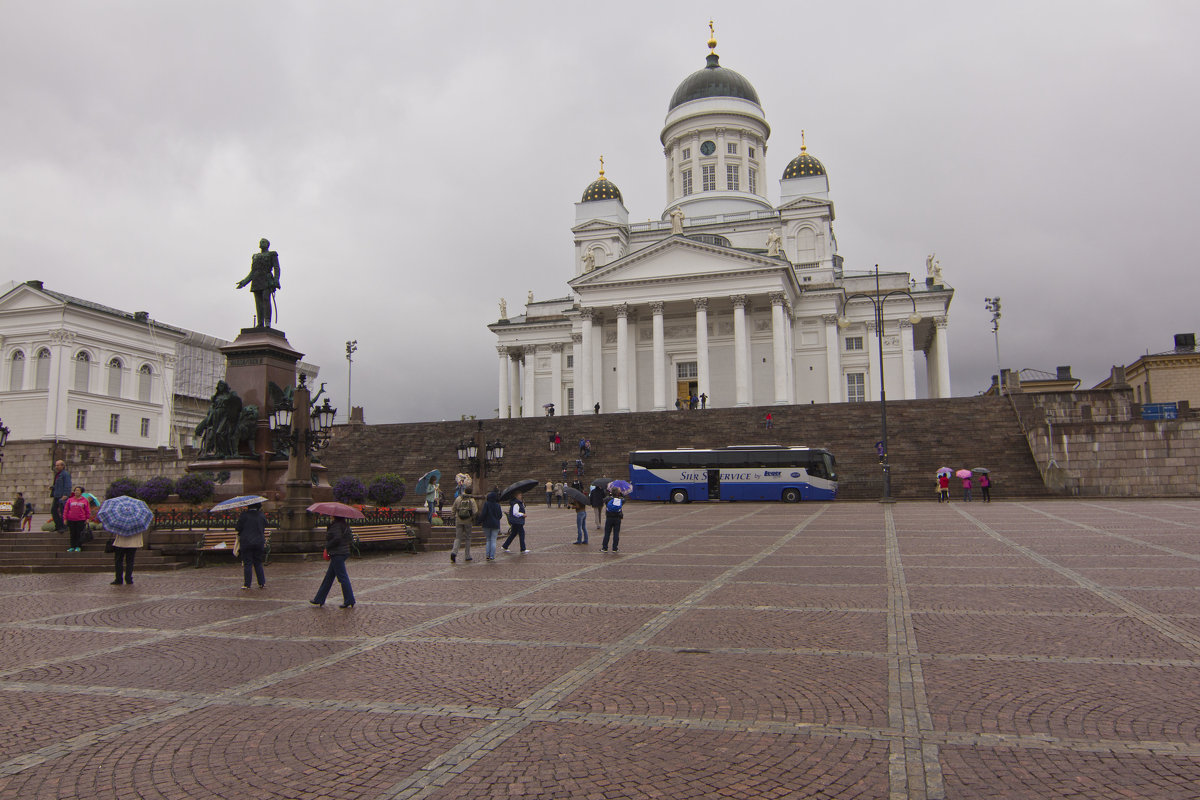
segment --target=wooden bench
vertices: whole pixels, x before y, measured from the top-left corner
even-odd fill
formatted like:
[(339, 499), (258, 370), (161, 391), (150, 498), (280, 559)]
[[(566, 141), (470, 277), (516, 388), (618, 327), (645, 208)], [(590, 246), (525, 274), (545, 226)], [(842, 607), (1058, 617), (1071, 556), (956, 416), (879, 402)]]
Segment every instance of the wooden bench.
[[(207, 552), (227, 552), (232, 555), (234, 545), (238, 537), (237, 530), (208, 530), (200, 532), (196, 545), (196, 568), (200, 567), (203, 554)], [(264, 558), (264, 562), (269, 560), (270, 550), (270, 533), (269, 529), (266, 533), (266, 540)]]
[(410, 526), (402, 524), (386, 525), (354, 526), (352, 530), (353, 535), (352, 548), (355, 555), (361, 557), (361, 544), (367, 544), (397, 542), (409, 548), (414, 554), (417, 550), (418, 538), (414, 529)]

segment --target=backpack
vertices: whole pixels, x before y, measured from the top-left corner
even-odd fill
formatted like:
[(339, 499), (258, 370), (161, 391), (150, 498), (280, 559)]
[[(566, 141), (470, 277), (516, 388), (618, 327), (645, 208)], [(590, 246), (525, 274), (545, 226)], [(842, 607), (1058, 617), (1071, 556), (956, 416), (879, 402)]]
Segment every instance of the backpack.
[(621, 498), (611, 497), (605, 505), (606, 513), (612, 514), (618, 516), (623, 516), (623, 509), (622, 511), (623, 501)]
[(473, 514), (471, 510), (471, 501), (468, 496), (464, 495), (459, 498), (455, 513), (457, 518), (461, 520), (467, 520), (472, 518)]

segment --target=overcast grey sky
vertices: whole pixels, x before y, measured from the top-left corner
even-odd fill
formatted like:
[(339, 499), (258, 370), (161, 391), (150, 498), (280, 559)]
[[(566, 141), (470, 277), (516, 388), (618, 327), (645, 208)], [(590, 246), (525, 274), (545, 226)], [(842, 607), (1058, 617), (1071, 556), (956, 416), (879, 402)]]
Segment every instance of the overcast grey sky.
[(537, 298), (565, 296), (572, 269), (573, 205), (596, 174), (600, 153), (634, 220), (659, 218), (665, 201), (661, 127), (674, 87), (705, 62), (708, 17), (715, 17), (720, 61), (754, 83), (772, 129), (768, 156), (769, 197), (778, 202), (778, 178), (806, 132), (808, 148), (828, 169), (838, 243), (848, 269), (899, 269), (924, 277), (925, 255), (935, 251), (956, 294), (950, 316), (951, 371), (955, 395), (978, 394), (996, 369), (986, 296), (1003, 296), (1000, 344), (1004, 367), (1046, 369), (1070, 363), (1087, 388), (1140, 354), (1170, 349), (1173, 332), (1197, 331), (1193, 246), (1197, 201), (1200, 4), (1189, 2), (744, 2), (739, 4), (522, 2), (72, 2), (7, 0), (0, 9), (0, 279), (40, 279), (53, 288), (227, 339), (252, 322), (253, 301), (235, 288), (263, 235), (280, 254), (283, 271), (278, 326), (320, 371), (344, 420), (347, 339), (357, 339), (353, 397), (373, 423), (494, 415), (497, 367), (491, 323), (502, 295), (518, 315), (531, 288)]

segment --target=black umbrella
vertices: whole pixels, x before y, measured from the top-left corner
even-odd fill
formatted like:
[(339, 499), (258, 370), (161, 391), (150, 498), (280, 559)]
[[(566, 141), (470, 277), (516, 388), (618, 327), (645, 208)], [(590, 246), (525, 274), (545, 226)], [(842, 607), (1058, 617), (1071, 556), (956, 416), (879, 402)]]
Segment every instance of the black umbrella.
[(597, 478), (592, 480), (590, 484), (592, 486), (599, 485), (606, 490), (608, 486), (614, 479), (604, 478)]
[(524, 479), (516, 482), (507, 487), (502, 493), (500, 497), (501, 502), (511, 499), (513, 495), (519, 492), (525, 492), (532, 488), (540, 485), (540, 481), (533, 479)]
[(588, 504), (589, 500), (588, 496), (579, 490), (569, 486), (564, 488), (564, 495), (570, 500), (586, 505)]

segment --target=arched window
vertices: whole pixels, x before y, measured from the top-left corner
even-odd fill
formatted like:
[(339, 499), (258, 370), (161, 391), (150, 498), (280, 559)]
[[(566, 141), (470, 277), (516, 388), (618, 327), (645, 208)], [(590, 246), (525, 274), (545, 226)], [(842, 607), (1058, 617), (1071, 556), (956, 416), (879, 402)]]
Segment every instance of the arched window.
[(120, 397), (122, 389), (122, 363), (119, 358), (113, 357), (108, 364), (108, 395), (114, 397)]
[(818, 253), (816, 232), (812, 228), (804, 227), (797, 231), (796, 237), (797, 247), (797, 258), (799, 263), (806, 263), (818, 260)]
[(139, 370), (138, 393), (138, 400), (145, 402), (149, 402), (151, 398), (152, 370), (148, 364), (143, 364)]
[(75, 358), (74, 390), (86, 393), (89, 389), (90, 365), (90, 355), (85, 351), (80, 351)]
[(36, 372), (36, 379), (35, 388), (41, 390), (49, 389), (51, 353), (48, 349), (44, 348), (37, 353)]
[(14, 352), (11, 359), (10, 380), (9, 391), (20, 391), (23, 387), (25, 356), (23, 352), (18, 350)]

